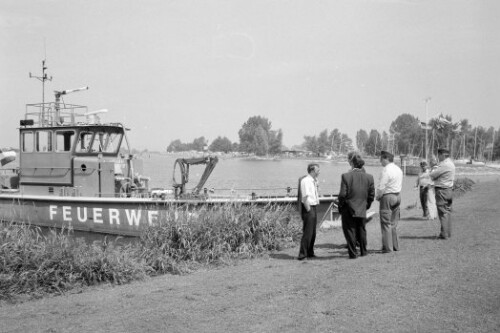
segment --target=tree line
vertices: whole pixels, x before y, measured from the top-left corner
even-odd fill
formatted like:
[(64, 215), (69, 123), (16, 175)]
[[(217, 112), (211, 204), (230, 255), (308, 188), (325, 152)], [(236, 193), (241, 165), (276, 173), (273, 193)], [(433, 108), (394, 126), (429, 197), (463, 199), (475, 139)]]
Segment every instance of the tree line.
[[(391, 122), (389, 130), (380, 132), (374, 128), (368, 131), (362, 129), (358, 130), (354, 141), (345, 133), (336, 128), (332, 130), (324, 129), (316, 135), (305, 135), (302, 143), (290, 150), (302, 150), (315, 156), (342, 155), (352, 150), (356, 149), (364, 154), (377, 157), (383, 149), (391, 152), (395, 155), (428, 156), (437, 154), (437, 150), (442, 147), (448, 147), (454, 159), (495, 160), (500, 158), (500, 140), (499, 129), (495, 130), (494, 127), (485, 128), (481, 126), (473, 127), (466, 118), (455, 122), (450, 115), (441, 114), (437, 117), (430, 119), (428, 123), (423, 122), (413, 115), (404, 113)], [(183, 143), (178, 139), (171, 142), (167, 148), (167, 152), (198, 151), (206, 150), (225, 153), (238, 152), (263, 156), (275, 155), (290, 149), (283, 146), (283, 131), (273, 129), (272, 124), (267, 118), (260, 116), (252, 116), (243, 124), (238, 132), (240, 142), (232, 142), (226, 137), (219, 136), (210, 143), (204, 136), (195, 139), (190, 143)]]
[(372, 129), (369, 135), (365, 130), (359, 130), (356, 135), (356, 142), (359, 150), (374, 156), (378, 155), (381, 150), (387, 150), (396, 155), (425, 156), (437, 155), (437, 150), (444, 147), (449, 149), (451, 156), (455, 159), (495, 160), (500, 158), (500, 139), (498, 135), (499, 129), (495, 130), (493, 126), (486, 128), (481, 126), (473, 127), (466, 118), (454, 122), (452, 115), (445, 115), (441, 114), (425, 123), (412, 115), (406, 113), (398, 116), (391, 124), (388, 132), (381, 133)]

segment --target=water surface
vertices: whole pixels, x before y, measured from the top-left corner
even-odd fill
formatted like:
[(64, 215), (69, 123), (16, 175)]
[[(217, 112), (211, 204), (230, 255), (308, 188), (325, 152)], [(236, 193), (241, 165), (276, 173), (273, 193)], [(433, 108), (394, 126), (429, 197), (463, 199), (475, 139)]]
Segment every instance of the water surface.
[[(312, 162), (317, 162), (320, 166), (319, 188), (322, 194), (335, 194), (339, 192), (341, 174), (349, 170), (348, 162), (340, 162), (325, 160), (281, 159), (277, 160), (234, 158), (223, 159), (221, 158), (204, 187), (211, 189), (215, 189), (216, 193), (223, 193), (231, 190), (251, 193), (255, 192), (259, 194), (286, 194), (287, 187), (293, 188), (291, 193), (295, 195), (299, 177), (307, 173), (307, 165)], [(170, 188), (172, 184), (173, 169), (175, 160), (179, 156), (171, 155), (152, 155), (143, 156), (144, 166), (144, 175), (150, 176), (152, 186)], [(198, 182), (205, 168), (203, 164), (190, 167), (190, 176), (187, 188), (193, 188)], [(376, 183), (382, 167), (369, 165), (364, 168), (373, 175)], [(405, 185), (412, 186), (415, 181), (415, 177), (405, 177)], [(181, 179), (176, 173), (176, 180)]]

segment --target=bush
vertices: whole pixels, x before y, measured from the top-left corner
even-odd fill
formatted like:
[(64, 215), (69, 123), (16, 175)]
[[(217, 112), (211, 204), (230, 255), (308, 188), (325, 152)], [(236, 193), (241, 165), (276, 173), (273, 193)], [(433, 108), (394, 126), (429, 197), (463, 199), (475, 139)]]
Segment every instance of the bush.
[(458, 197), (473, 189), (475, 182), (469, 178), (465, 177), (461, 178), (457, 178), (454, 182), (453, 191), (455, 197)]

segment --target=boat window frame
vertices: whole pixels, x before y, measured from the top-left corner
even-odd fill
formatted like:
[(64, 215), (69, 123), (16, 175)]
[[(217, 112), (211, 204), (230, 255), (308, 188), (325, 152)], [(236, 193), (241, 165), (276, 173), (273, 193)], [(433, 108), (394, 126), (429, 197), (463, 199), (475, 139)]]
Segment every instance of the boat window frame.
[[(89, 154), (89, 151), (95, 135), (95, 132), (88, 129), (82, 129), (78, 131), (76, 139), (75, 148), (74, 147), (75, 154)], [(82, 142), (81, 137), (82, 139), (82, 134), (87, 134), (85, 133), (90, 133), (90, 138), (85, 142), (83, 142), (88, 144), (85, 149), (80, 149), (79, 146), (80, 146)]]
[[(71, 153), (73, 150), (77, 136), (77, 131), (74, 129), (56, 129), (54, 132), (54, 138), (55, 136), (54, 143), (54, 152), (57, 153)], [(73, 133), (72, 137), (70, 139), (70, 144), (68, 150), (59, 150), (58, 147), (58, 137), (59, 137), (58, 133), (69, 133), (69, 132)], [(63, 148), (65, 148), (64, 143), (63, 141)]]
[[(22, 131), (21, 134), (21, 152), (24, 153), (34, 153), (35, 151), (35, 141), (34, 143), (35, 137), (35, 131), (33, 130), (30, 130), (26, 131)], [(31, 150), (26, 150), (26, 135), (30, 135), (31, 139), (31, 140), (28, 141), (31, 141)]]
[[(52, 153), (53, 149), (53, 131), (48, 129), (37, 129), (35, 132), (34, 139), (35, 137), (34, 144), (34, 148), (33, 152), (40, 153)], [(47, 133), (46, 137), (41, 136), (42, 133)], [(44, 146), (45, 150), (41, 148)], [(43, 141), (45, 142), (40, 142)]]
[[(90, 126), (77, 129), (76, 139), (74, 145), (74, 154), (80, 156), (97, 156), (100, 154), (103, 156), (114, 156), (118, 155), (122, 143), (125, 136), (125, 128), (118, 126)], [(102, 151), (92, 151), (92, 147), (96, 141), (95, 140), (96, 135), (103, 132), (109, 134), (115, 134), (119, 136), (119, 140), (115, 147), (114, 151), (110, 152)], [(80, 137), (81, 133), (93, 133), (88, 141), (90, 146), (85, 150), (78, 150), (80, 143)]]

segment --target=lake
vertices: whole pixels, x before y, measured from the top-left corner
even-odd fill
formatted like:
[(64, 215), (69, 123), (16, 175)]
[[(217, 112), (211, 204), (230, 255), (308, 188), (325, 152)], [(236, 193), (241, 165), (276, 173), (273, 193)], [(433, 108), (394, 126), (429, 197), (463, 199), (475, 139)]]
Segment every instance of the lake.
[[(335, 194), (339, 192), (341, 174), (349, 170), (348, 162), (342, 162), (326, 160), (282, 159), (275, 160), (238, 158), (220, 158), (218, 163), (204, 187), (215, 190), (215, 194), (225, 194), (231, 190), (248, 194), (254, 192), (260, 195), (272, 194), (277, 195), (285, 195), (287, 187), (292, 187), (292, 194), (296, 193), (298, 178), (303, 175), (307, 174), (307, 165), (312, 162), (316, 162), (320, 165), (319, 188), (322, 194)], [(144, 166), (144, 175), (151, 177), (151, 187), (171, 188), (174, 163), (179, 155), (166, 155), (153, 154), (143, 156)], [(195, 165), (190, 167), (189, 183), (186, 188), (191, 189), (197, 184), (205, 168), (205, 165)], [(364, 168), (373, 175), (376, 183), (382, 167), (369, 165)], [(413, 186), (417, 178), (408, 175), (404, 182), (404, 187)], [(176, 174), (176, 180), (180, 179), (178, 168)]]

